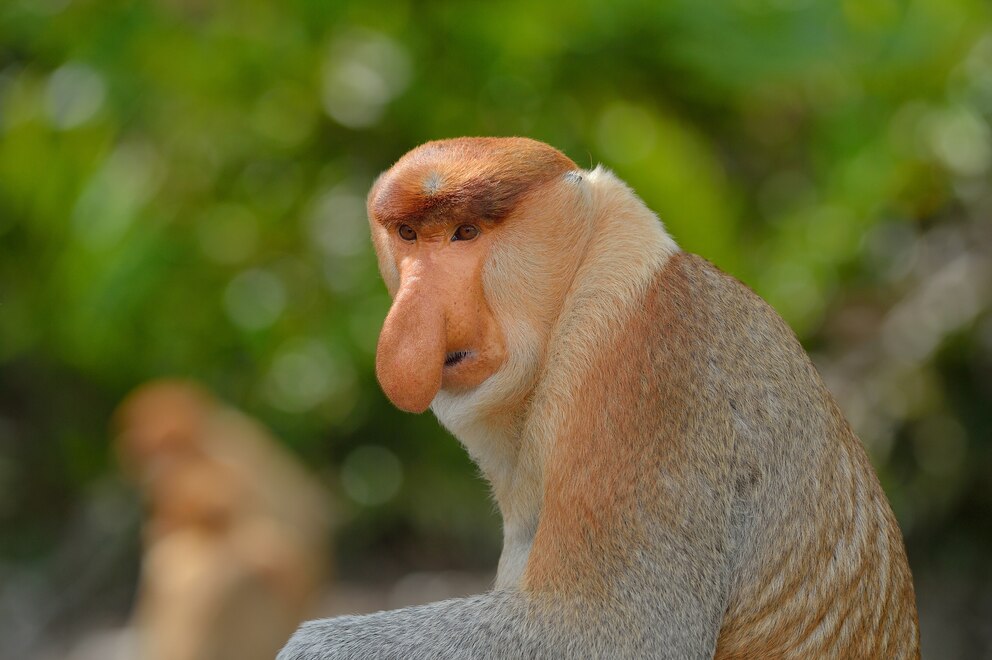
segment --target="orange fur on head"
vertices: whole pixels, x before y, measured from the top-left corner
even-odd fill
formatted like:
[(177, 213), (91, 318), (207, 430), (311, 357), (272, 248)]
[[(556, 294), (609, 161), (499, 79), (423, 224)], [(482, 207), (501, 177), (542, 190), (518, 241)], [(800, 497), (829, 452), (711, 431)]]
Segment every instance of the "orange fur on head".
[(401, 224), (417, 226), (442, 222), (497, 222), (505, 218), (527, 192), (568, 171), (577, 169), (576, 165), (564, 155), (542, 143), (524, 138), (460, 138), (427, 143), (409, 152), (379, 178), (369, 195), (368, 211), (371, 219), (387, 228)]

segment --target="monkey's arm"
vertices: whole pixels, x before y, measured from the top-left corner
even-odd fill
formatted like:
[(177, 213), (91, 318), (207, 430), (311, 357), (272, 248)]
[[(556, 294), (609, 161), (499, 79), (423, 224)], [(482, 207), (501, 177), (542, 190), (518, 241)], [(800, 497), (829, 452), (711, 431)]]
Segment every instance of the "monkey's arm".
[(348, 616), (310, 621), (302, 625), (280, 653), (277, 660), (318, 660), (347, 658), (378, 659), (465, 658), (478, 659), (502, 657), (532, 657), (545, 654), (541, 649), (546, 649), (536, 625), (528, 625), (523, 598), (519, 593), (502, 591), (361, 616)]
[(346, 616), (305, 622), (289, 641), (276, 660), (391, 659), (462, 658), (466, 659), (572, 657), (601, 658), (712, 658), (723, 611), (725, 575), (717, 567), (723, 562), (712, 558), (713, 548), (672, 538), (672, 543), (662, 542), (660, 550), (668, 559), (651, 558), (662, 565), (662, 570), (634, 570), (614, 594), (535, 594), (513, 590), (498, 590), (479, 595), (361, 616)]

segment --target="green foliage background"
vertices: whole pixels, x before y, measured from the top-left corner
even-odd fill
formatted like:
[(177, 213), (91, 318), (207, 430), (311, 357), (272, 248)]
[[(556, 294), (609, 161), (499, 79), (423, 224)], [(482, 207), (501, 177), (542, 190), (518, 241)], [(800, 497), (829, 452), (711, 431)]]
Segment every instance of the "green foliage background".
[[(488, 567), (498, 555), (499, 529), (484, 487), (459, 447), (431, 418), (401, 415), (384, 400), (372, 376), (375, 338), (389, 304), (366, 236), (363, 197), (375, 176), (418, 142), (456, 135), (526, 135), (554, 144), (583, 166), (613, 167), (657, 211), (679, 243), (743, 279), (774, 305), (802, 337), (870, 451), (905, 532), (920, 593), (925, 648), (967, 654), (990, 645), (992, 385), (992, 138), (992, 10), (985, 0), (751, 0), (594, 3), (460, 2), (11, 0), (0, 5), (0, 576), (13, 585), (29, 574), (38, 594), (60, 593), (58, 572), (80, 526), (101, 528), (112, 513), (86, 514), (115, 481), (106, 425), (115, 404), (137, 384), (164, 374), (194, 377), (273, 427), (288, 446), (321, 473), (340, 503), (342, 571), (406, 570), (414, 566)], [(117, 536), (122, 560), (100, 580), (130, 584), (137, 551)]]

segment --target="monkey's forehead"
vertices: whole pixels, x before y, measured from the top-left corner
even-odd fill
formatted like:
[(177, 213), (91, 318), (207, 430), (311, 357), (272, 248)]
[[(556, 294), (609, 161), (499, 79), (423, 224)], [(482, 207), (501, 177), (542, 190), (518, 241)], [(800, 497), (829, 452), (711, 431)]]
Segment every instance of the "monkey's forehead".
[(574, 162), (549, 145), (526, 138), (457, 138), (426, 143), (408, 152), (378, 179), (369, 194), (368, 211), (371, 219), (385, 226), (402, 224), (419, 225), (456, 221), (474, 221), (497, 222), (506, 217), (526, 194), (567, 172), (578, 169)]

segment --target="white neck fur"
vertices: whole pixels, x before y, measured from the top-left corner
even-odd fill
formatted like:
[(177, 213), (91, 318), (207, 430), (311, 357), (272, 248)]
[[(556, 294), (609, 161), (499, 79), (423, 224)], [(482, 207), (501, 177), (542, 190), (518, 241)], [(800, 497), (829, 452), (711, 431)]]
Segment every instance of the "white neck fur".
[[(624, 315), (633, 313), (658, 271), (678, 248), (656, 217), (628, 187), (609, 171), (599, 167), (581, 174), (592, 230), (590, 241), (551, 335), (552, 339), (544, 354), (536, 331), (521, 322), (503, 322), (509, 354), (506, 364), (480, 386), (468, 392), (453, 393), (441, 391), (430, 405), (436, 416), (464, 445), (490, 483), (504, 520), (504, 547), (496, 583), (498, 588), (514, 586), (521, 576), (538, 522), (543, 494), (543, 470), (550, 441), (561, 428), (575, 394), (586, 378), (597, 378), (587, 372), (591, 357), (606, 343)], [(522, 410), (515, 413), (497, 412), (523, 383), (533, 382), (534, 370), (541, 364), (547, 365)]]

